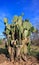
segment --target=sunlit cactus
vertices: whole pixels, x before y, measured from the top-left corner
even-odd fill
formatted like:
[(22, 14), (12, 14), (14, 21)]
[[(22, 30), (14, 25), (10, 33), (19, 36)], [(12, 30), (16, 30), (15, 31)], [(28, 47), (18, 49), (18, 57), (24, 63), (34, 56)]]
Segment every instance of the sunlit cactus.
[(28, 21), (29, 22), (25, 21), (23, 23), (23, 27), (27, 29), (28, 31), (32, 26), (32, 24)]
[(4, 18), (4, 24), (7, 24), (8, 23), (8, 19), (6, 18)]
[(18, 16), (16, 14), (13, 19), (13, 22), (17, 22), (18, 18)]
[[(21, 16), (14, 16), (13, 21), (13, 23), (12, 24), (8, 24), (8, 19), (6, 18), (4, 18), (5, 29), (4, 32), (8, 41), (9, 41), (8, 44), (10, 43), (9, 47), (10, 49), (13, 48), (14, 50), (14, 54), (15, 52), (17, 55), (16, 54), (17, 58), (20, 54), (22, 55), (21, 51), (24, 52), (22, 53), (26, 55), (29, 49), (29, 51), (30, 51), (29, 47), (28, 49), (26, 48), (30, 46), (26, 44), (30, 44), (30, 37), (31, 33), (36, 32), (36, 30), (32, 25), (29, 20), (25, 19), (27, 20), (23, 20), (22, 16), (23, 18), (22, 14)], [(12, 55), (10, 52), (10, 56)], [(14, 41), (13, 43), (11, 42)], [(16, 45), (15, 43), (16, 40)], [(11, 53), (11, 50), (9, 50), (10, 51)], [(18, 51), (18, 49), (19, 49), (19, 50)], [(13, 52), (13, 51), (12, 51), (12, 52)], [(19, 53), (19, 55), (18, 54)]]

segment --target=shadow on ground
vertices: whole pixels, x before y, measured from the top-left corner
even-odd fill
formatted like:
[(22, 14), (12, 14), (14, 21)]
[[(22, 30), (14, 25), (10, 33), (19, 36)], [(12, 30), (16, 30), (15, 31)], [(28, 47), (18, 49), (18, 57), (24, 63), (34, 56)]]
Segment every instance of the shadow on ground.
[(36, 56), (37, 60), (39, 60), (39, 51)]
[(0, 48), (0, 54), (4, 54), (7, 58), (9, 58), (9, 54), (7, 49)]

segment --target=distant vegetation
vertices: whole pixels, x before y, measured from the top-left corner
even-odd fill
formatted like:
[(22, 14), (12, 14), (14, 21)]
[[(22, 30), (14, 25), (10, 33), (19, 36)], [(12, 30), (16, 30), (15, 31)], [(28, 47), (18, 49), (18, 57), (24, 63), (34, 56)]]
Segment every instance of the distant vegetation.
[(0, 46), (2, 43), (2, 39), (0, 39)]

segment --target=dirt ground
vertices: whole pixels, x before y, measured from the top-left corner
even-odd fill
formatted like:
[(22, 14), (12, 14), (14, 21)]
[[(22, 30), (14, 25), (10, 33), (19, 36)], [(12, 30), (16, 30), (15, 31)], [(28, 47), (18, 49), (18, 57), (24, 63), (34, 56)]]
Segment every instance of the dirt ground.
[(27, 56), (27, 61), (26, 62), (22, 60), (21, 61), (17, 60), (19, 61), (15, 61), (11, 62), (13, 61), (10, 62), (6, 57), (4, 54), (0, 54), (0, 65), (39, 65), (39, 59), (38, 61), (35, 57), (31, 56)]
[(4, 44), (3, 44), (1, 45), (0, 46), (0, 65), (39, 65), (39, 59), (38, 61), (35, 57), (31, 56), (26, 56), (27, 60), (25, 61), (22, 60), (22, 59), (19, 61), (20, 60), (16, 61), (13, 60), (13, 63), (12, 61), (10, 62), (8, 58), (7, 60), (7, 56), (6, 58), (5, 53)]

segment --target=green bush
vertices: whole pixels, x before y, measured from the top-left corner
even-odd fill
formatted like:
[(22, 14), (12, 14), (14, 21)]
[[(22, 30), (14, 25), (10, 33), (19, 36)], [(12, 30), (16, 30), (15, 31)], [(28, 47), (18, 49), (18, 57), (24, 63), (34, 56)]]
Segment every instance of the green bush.
[(0, 46), (2, 43), (2, 39), (0, 39)]

